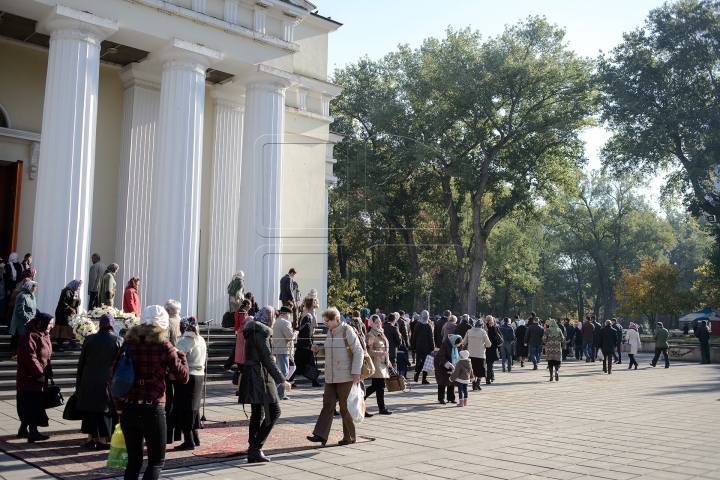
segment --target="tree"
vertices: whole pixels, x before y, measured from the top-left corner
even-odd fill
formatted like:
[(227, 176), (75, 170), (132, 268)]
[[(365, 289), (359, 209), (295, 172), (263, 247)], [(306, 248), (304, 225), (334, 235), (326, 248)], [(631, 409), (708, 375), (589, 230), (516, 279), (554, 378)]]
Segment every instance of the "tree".
[(617, 298), (621, 305), (619, 312), (624, 315), (641, 316), (646, 316), (650, 323), (650, 327), (654, 330), (656, 323), (656, 314), (667, 314), (678, 315), (683, 311), (694, 307), (694, 298), (688, 292), (679, 290), (682, 274), (680, 270), (671, 265), (660, 265), (649, 259), (644, 259), (640, 270), (635, 275), (625, 268), (622, 272), (622, 279), (617, 283), (616, 292)]
[(720, 156), (720, 90), (717, 77), (720, 72), (720, 2), (712, 0), (682, 0), (670, 3), (651, 11), (644, 27), (624, 35), (624, 42), (598, 61), (598, 77), (603, 94), (603, 118), (614, 132), (603, 151), (604, 163), (619, 172), (632, 171), (648, 174), (674, 169), (664, 193), (672, 195), (676, 190), (684, 193), (687, 204), (695, 214), (704, 211), (720, 216), (720, 201), (716, 187), (720, 171), (717, 164)]
[(339, 309), (342, 313), (346, 315), (354, 310), (359, 310), (365, 307), (367, 303), (364, 297), (358, 289), (357, 279), (353, 278), (349, 280), (340, 279), (328, 286), (328, 304), (334, 306)]

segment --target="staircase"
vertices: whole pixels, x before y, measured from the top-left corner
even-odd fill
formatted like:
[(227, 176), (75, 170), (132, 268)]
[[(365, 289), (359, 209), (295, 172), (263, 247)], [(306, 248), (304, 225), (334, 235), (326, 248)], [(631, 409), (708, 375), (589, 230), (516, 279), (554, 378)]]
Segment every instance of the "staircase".
[[(208, 389), (224, 386), (231, 384), (232, 374), (224, 371), (223, 366), (235, 345), (236, 339), (233, 329), (226, 329), (211, 325), (209, 332), (207, 383)], [(80, 355), (80, 349), (53, 353), (51, 363), (53, 368), (55, 384), (61, 387), (67, 398), (74, 389), (77, 366)], [(0, 400), (15, 398), (17, 361), (11, 360), (10, 337), (7, 333), (7, 328), (3, 328), (4, 334), (0, 334)], [(313, 340), (318, 344), (323, 344), (326, 336), (325, 329), (317, 328)], [(310, 385), (310, 381), (298, 374), (295, 378), (296, 383), (302, 385), (306, 383)], [(318, 368), (322, 373), (324, 366), (324, 358), (317, 357)], [(208, 341), (208, 328), (201, 326), (203, 337)]]

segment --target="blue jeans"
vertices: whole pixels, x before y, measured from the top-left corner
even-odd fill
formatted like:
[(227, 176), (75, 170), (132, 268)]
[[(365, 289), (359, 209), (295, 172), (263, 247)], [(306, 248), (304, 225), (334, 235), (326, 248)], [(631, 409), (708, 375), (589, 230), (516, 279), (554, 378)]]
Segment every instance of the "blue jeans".
[(468, 384), (460, 383), (458, 381), (457, 385), (459, 397), (459, 399), (468, 398)]
[(511, 371), (512, 363), (512, 349), (513, 347), (512, 342), (505, 341), (500, 347), (500, 351), (502, 360), (502, 367), (504, 371), (506, 367), (506, 359), (507, 361), (507, 367), (508, 371)]
[(530, 357), (532, 362), (534, 366), (538, 366), (537, 365), (540, 360), (541, 353), (543, 348), (542, 345), (538, 345), (540, 346), (530, 346)]
[[(287, 380), (289, 368), (289, 354), (276, 354), (276, 363), (280, 371)], [(285, 389), (281, 385), (277, 385), (278, 397), (280, 399), (284, 398), (286, 395)]]
[(586, 357), (590, 359), (590, 360), (594, 360), (594, 343), (591, 341), (583, 341), (583, 351)]
[(613, 352), (613, 358), (617, 361), (621, 361), (621, 343), (617, 343), (615, 352)]

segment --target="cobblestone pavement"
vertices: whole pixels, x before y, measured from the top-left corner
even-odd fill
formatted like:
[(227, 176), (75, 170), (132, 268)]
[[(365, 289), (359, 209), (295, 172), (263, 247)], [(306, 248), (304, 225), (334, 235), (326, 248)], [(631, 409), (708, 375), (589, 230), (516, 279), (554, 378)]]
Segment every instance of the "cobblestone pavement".
[[(163, 472), (162, 478), (189, 480), (199, 478), (241, 478), (245, 480), (276, 478), (299, 480), (307, 478), (365, 479), (384, 478), (414, 479), (433, 478), (564, 479), (587, 478), (620, 480), (633, 479), (720, 479), (720, 457), (716, 454), (720, 438), (720, 366), (673, 362), (670, 369), (650, 367), (650, 354), (639, 354), (640, 369), (629, 371), (626, 363), (615, 365), (611, 376), (602, 374), (602, 364), (568, 361), (561, 368), (559, 382), (549, 382), (543, 363), (537, 372), (530, 365), (504, 374), (496, 362), (497, 381), (480, 392), (471, 392), (467, 408), (437, 404), (435, 385), (413, 384), (412, 392), (386, 394), (387, 405), (395, 414), (365, 419), (357, 434), (376, 438), (375, 442), (273, 456), (272, 463), (247, 465), (242, 459)], [(321, 405), (321, 389), (295, 388), (289, 401), (282, 403), (282, 418), (307, 425), (309, 435)], [(207, 420), (243, 414), (231, 391), (219, 390), (208, 396)], [(6, 455), (0, 453), (0, 477), (15, 480), (52, 477)], [(0, 402), (0, 434), (17, 432), (14, 400)], [(63, 422), (59, 408), (52, 412), (51, 428), (43, 431), (61, 430), (78, 426), (77, 422)], [(377, 413), (374, 397), (368, 400), (369, 412)], [(337, 420), (332, 428), (340, 429)]]

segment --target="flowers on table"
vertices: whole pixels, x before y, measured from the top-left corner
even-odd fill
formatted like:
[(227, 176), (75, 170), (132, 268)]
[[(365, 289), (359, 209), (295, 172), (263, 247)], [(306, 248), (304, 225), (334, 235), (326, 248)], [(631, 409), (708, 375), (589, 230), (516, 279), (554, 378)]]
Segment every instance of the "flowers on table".
[(115, 319), (116, 328), (121, 329), (127, 329), (140, 324), (140, 318), (136, 316), (133, 312), (127, 313), (110, 306), (102, 306), (94, 309), (88, 312), (73, 315), (70, 321), (70, 325), (72, 328), (76, 339), (82, 343), (86, 337), (98, 332), (99, 318), (106, 313), (112, 315)]

